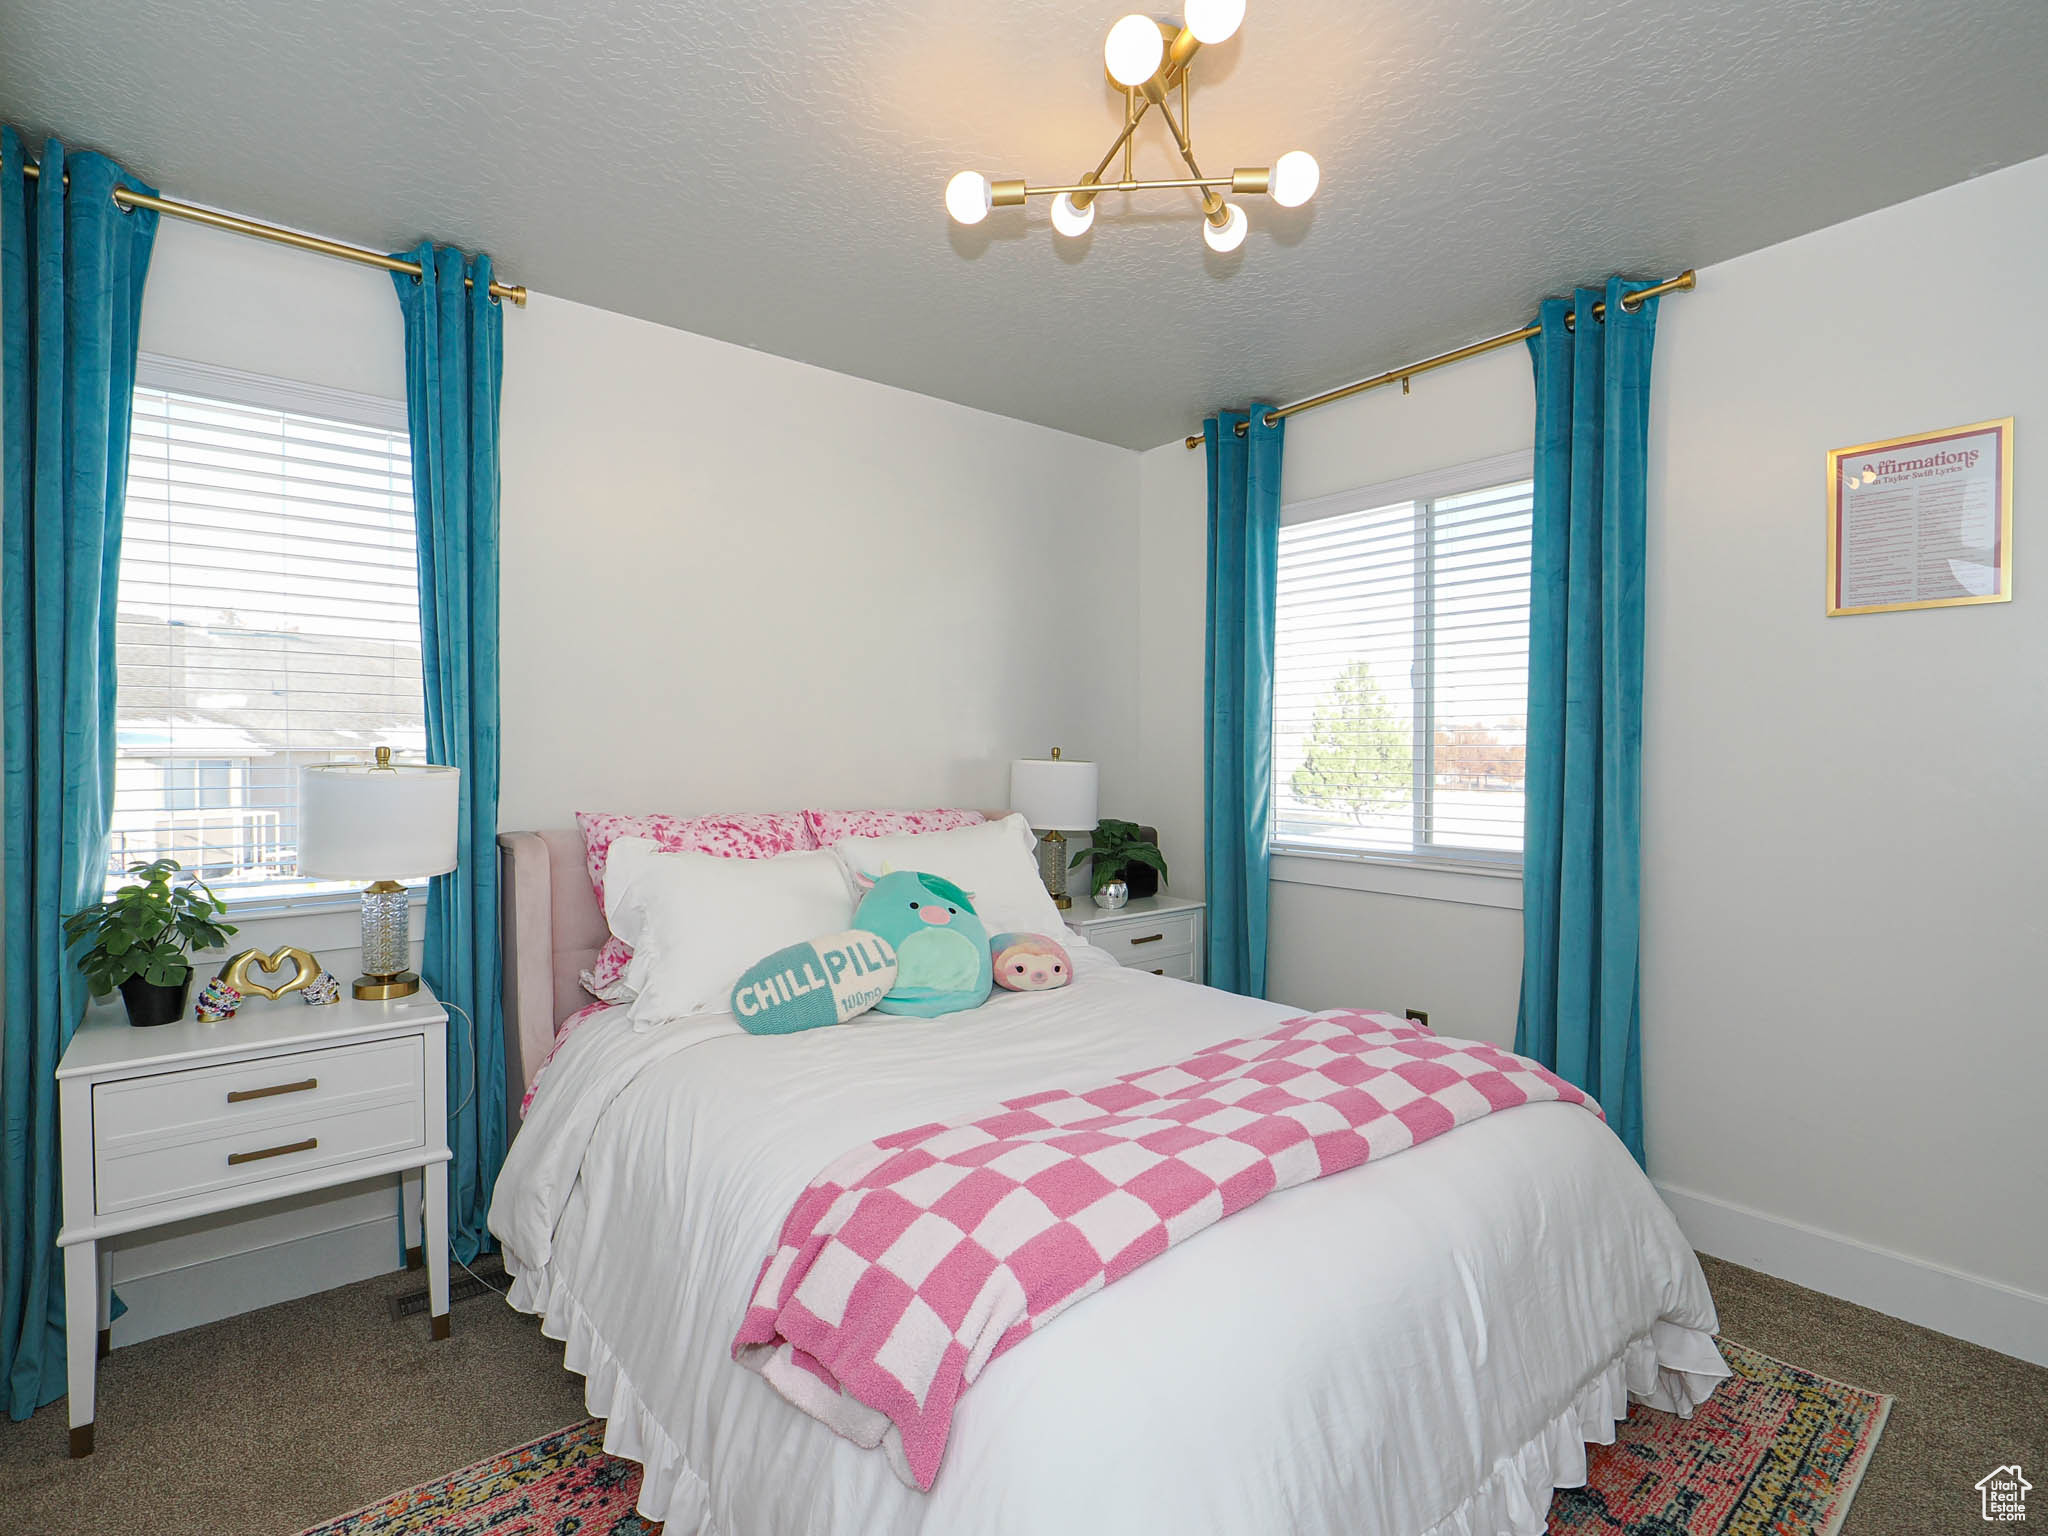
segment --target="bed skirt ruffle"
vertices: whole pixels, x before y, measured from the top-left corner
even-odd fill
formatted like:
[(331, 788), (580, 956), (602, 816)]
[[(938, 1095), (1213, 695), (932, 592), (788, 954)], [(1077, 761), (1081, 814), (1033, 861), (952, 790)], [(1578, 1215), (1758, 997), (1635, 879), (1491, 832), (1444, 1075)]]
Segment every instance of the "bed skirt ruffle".
[(508, 1245), (501, 1252), (510, 1283), (506, 1298), (516, 1310), (539, 1317), (543, 1334), (564, 1344), (564, 1367), (586, 1379), (585, 1403), (589, 1414), (605, 1421), (603, 1448), (608, 1454), (638, 1463), (644, 1471), (635, 1510), (646, 1519), (664, 1522), (666, 1536), (720, 1536), (711, 1518), (709, 1485), (688, 1464), (567, 1286), (552, 1279), (549, 1265), (526, 1265)]
[[(1729, 1373), (1710, 1333), (1660, 1321), (1594, 1372), (1570, 1405), (1520, 1448), (1497, 1462), (1491, 1474), (1456, 1510), (1415, 1536), (1544, 1536), (1553, 1491), (1585, 1485), (1588, 1444), (1611, 1444), (1633, 1401), (1688, 1419)], [(604, 1450), (644, 1468), (636, 1512), (664, 1524), (665, 1536), (721, 1536), (711, 1516), (710, 1489), (666, 1432), (568, 1287), (552, 1278), (550, 1265), (528, 1265), (508, 1246), (503, 1251), (512, 1307), (540, 1318), (544, 1335), (565, 1344), (564, 1367), (586, 1378), (585, 1407), (605, 1422)]]
[(1623, 1348), (1583, 1385), (1572, 1403), (1521, 1448), (1497, 1462), (1491, 1475), (1457, 1509), (1417, 1536), (1545, 1536), (1552, 1495), (1557, 1489), (1582, 1487), (1587, 1480), (1587, 1446), (1613, 1444), (1616, 1426), (1627, 1417), (1632, 1401), (1688, 1419), (1730, 1372), (1710, 1333), (1660, 1321)]

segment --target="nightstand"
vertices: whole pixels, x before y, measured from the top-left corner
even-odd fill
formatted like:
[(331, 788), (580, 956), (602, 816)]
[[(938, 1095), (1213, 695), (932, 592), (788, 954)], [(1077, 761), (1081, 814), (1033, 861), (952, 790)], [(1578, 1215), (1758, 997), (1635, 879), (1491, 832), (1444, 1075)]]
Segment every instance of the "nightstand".
[(1067, 926), (1083, 935), (1089, 942), (1110, 952), (1122, 966), (1200, 983), (1204, 975), (1203, 937), (1205, 902), (1163, 894), (1130, 900), (1122, 909), (1099, 909), (1086, 895), (1075, 895), (1072, 907), (1064, 915)]
[(109, 1348), (111, 1269), (108, 1238), (345, 1183), (421, 1169), (432, 1338), (449, 1336), (445, 1011), (425, 987), (404, 999), (311, 1006), (290, 993), (275, 1001), (254, 996), (229, 1020), (134, 1028), (118, 1008), (90, 1010), (58, 1066), (66, 1312), (71, 1455), (92, 1452), (96, 1359)]

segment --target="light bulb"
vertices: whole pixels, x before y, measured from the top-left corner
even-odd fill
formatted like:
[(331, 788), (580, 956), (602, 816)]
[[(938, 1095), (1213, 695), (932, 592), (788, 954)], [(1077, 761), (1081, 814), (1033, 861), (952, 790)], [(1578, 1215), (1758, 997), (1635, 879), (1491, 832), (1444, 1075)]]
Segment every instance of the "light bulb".
[(1057, 233), (1069, 237), (1077, 237), (1087, 232), (1095, 214), (1095, 204), (1092, 200), (1085, 208), (1075, 208), (1071, 195), (1064, 193), (1055, 198), (1051, 206), (1051, 221)]
[(1320, 175), (1318, 162), (1305, 151), (1296, 150), (1285, 153), (1275, 162), (1271, 175), (1269, 191), (1273, 201), (1284, 207), (1297, 207), (1308, 201), (1318, 188)]
[(1234, 203), (1227, 205), (1227, 220), (1220, 228), (1205, 219), (1203, 223), (1203, 237), (1210, 248), (1220, 253), (1229, 253), (1241, 245), (1248, 231), (1248, 219), (1242, 207)]
[(973, 171), (964, 171), (951, 178), (946, 187), (945, 200), (948, 213), (957, 222), (967, 225), (978, 224), (988, 215), (992, 201), (992, 187), (987, 177)]
[(1187, 27), (1202, 44), (1212, 45), (1224, 42), (1238, 30), (1245, 14), (1245, 0), (1187, 0), (1185, 16)]
[(1131, 13), (1114, 24), (1107, 35), (1104, 51), (1105, 64), (1112, 78), (1126, 87), (1136, 87), (1150, 80), (1158, 70), (1164, 55), (1164, 42), (1157, 23), (1147, 16)]

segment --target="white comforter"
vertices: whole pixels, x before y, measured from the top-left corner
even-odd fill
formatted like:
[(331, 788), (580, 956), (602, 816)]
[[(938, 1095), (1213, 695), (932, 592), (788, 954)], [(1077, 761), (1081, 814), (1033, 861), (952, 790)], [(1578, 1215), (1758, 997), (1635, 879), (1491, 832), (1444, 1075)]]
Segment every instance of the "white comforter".
[(1581, 1108), (1544, 1103), (1495, 1114), (1400, 1155), (1270, 1196), (1093, 1296), (989, 1368), (961, 1400), (945, 1462), (929, 1495), (901, 1483), (883, 1455), (839, 1438), (729, 1357), (750, 1290), (794, 1197), (835, 1156), (861, 1141), (1053, 1085), (1087, 1086), (1232, 1036), (1263, 1032), (1296, 1010), (1117, 968), (1101, 951), (1078, 949), (1075, 985), (1057, 993), (1003, 994), (977, 1011), (930, 1020), (879, 1017), (788, 1037), (748, 1037), (726, 1015), (636, 1035), (619, 1009), (588, 1022), (562, 1048), (500, 1175), (490, 1218), (514, 1277), (513, 1304), (541, 1315), (607, 1423), (606, 1448), (645, 1464), (640, 1512), (669, 1522), (668, 1534), (929, 1533), (1345, 1532), (1347, 1536), (1538, 1536), (1552, 1489), (1584, 1480), (1584, 1440), (1609, 1441), (1631, 1393), (1686, 1413), (1727, 1373), (1711, 1340), (1716, 1314), (1698, 1263), (1651, 1187), (1609, 1131)]

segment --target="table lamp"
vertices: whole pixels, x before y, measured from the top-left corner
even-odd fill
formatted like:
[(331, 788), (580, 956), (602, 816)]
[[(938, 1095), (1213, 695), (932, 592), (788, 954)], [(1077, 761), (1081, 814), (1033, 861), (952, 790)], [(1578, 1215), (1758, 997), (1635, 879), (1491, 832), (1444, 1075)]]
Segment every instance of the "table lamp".
[(393, 763), (389, 747), (378, 747), (375, 764), (333, 763), (302, 767), (299, 784), (299, 867), (302, 874), (318, 878), (370, 881), (362, 893), (361, 960), (364, 973), (353, 982), (354, 997), (378, 1001), (417, 993), (420, 977), (410, 969), (409, 895), (399, 880), (445, 873), (456, 868), (460, 770), (452, 767)]
[(1060, 748), (1053, 747), (1050, 758), (1012, 761), (1010, 806), (1041, 836), (1038, 852), (1041, 877), (1059, 910), (1072, 907), (1067, 890), (1066, 831), (1091, 831), (1096, 826), (1098, 810), (1098, 766), (1093, 762), (1063, 759)]

